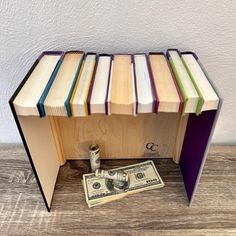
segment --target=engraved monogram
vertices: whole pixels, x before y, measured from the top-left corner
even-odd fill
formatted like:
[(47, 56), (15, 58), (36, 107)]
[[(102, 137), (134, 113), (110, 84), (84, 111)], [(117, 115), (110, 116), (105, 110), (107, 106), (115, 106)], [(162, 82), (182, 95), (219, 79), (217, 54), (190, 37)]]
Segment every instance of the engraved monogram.
[(158, 147), (159, 145), (152, 142), (146, 144), (146, 149), (152, 152), (157, 152), (158, 151)]

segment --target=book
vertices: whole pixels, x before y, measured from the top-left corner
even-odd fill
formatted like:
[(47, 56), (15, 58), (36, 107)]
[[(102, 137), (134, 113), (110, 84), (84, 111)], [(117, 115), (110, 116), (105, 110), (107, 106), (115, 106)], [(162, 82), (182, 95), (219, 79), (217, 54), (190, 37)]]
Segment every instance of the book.
[(26, 82), (17, 95), (13, 102), (16, 112), (19, 115), (29, 116), (30, 115), (37, 116), (41, 115), (38, 109), (38, 103), (42, 94), (54, 72), (57, 66), (60, 62), (62, 56), (62, 52), (44, 52), (40, 57), (36, 66), (33, 70)]
[(217, 109), (219, 102), (219, 98), (216, 93), (214, 89), (212, 87), (206, 76), (202, 70), (197, 60), (197, 58), (194, 54), (190, 52), (186, 52), (181, 54), (182, 59), (187, 70), (196, 88), (201, 99), (201, 101), (198, 106), (197, 109), (197, 114), (200, 114), (202, 111), (211, 110)]
[(175, 82), (170, 70), (167, 60), (164, 54), (162, 53), (150, 53), (149, 55), (149, 59), (153, 78), (156, 91), (157, 95), (158, 103), (157, 111), (155, 112), (178, 112), (180, 108), (181, 103), (181, 99), (178, 92)]
[(120, 54), (118, 55), (114, 55), (112, 71), (111, 80), (111, 87), (109, 96), (110, 102), (110, 106), (111, 114), (120, 114), (131, 115), (135, 114), (135, 110), (136, 110), (135, 106), (136, 104), (135, 89), (133, 71), (132, 59), (131, 55), (125, 55)]
[(156, 100), (157, 100), (155, 91), (153, 86), (154, 86), (150, 73), (149, 68), (150, 70), (148, 63), (146, 54), (136, 54), (133, 56), (134, 74), (136, 84), (136, 88), (137, 94), (136, 93), (137, 99), (137, 108), (136, 113), (150, 113), (155, 112)]
[(181, 58), (181, 56), (177, 49), (170, 49), (168, 50), (167, 51), (167, 56), (169, 60), (175, 76), (180, 89), (184, 100), (183, 113), (196, 113), (198, 104), (200, 102), (200, 98), (198, 93), (189, 75)]
[(73, 117), (74, 116), (87, 116), (88, 114), (87, 102), (88, 96), (89, 91), (95, 66), (96, 62), (96, 54), (94, 53), (87, 53), (81, 72), (75, 86), (70, 102)]
[(109, 109), (110, 105), (110, 103), (108, 100), (108, 95), (110, 88), (110, 78), (112, 63), (112, 55), (102, 54), (103, 55), (99, 55), (97, 63), (96, 71), (94, 71), (94, 77), (90, 88), (88, 100), (88, 113), (90, 114), (94, 114), (99, 113), (106, 114), (110, 113)]
[(46, 114), (47, 115), (62, 116), (66, 116), (70, 117), (71, 113), (69, 105), (69, 101), (72, 95), (72, 92), (78, 77), (80, 71), (84, 56), (83, 52), (79, 51), (73, 51), (65, 53), (62, 63), (54, 80), (51, 87), (46, 96), (44, 103), (43, 103)]

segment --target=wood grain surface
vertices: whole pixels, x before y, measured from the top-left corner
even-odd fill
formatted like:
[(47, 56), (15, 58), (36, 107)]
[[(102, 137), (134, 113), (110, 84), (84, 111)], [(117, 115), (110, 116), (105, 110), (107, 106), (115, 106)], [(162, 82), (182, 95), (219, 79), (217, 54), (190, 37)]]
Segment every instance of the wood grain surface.
[[(39, 191), (25, 152), (21, 145), (0, 145), (0, 235), (74, 235), (166, 235), (170, 236), (207, 235), (236, 235), (236, 146), (212, 146), (203, 173), (194, 203), (189, 208), (181, 175), (178, 166), (170, 159), (156, 159), (155, 164), (166, 185), (161, 189), (136, 194), (95, 208), (89, 209), (86, 204), (81, 183), (82, 174), (89, 172), (89, 161), (69, 161), (60, 170), (52, 205), (51, 213), (47, 212)], [(102, 160), (102, 167), (107, 168), (121, 166), (139, 162), (141, 160)]]
[[(182, 131), (185, 132), (184, 127), (180, 124), (181, 115), (177, 113), (163, 113), (153, 114), (139, 114), (138, 116), (116, 115), (105, 116), (101, 114), (96, 114), (86, 117), (78, 117), (70, 119), (63, 117), (56, 117), (58, 124), (57, 136), (61, 136), (61, 142), (63, 146), (64, 155), (66, 160), (75, 159), (88, 159), (88, 146), (92, 143), (97, 143), (101, 148), (101, 156), (108, 159), (113, 159), (138, 158), (173, 157), (173, 153), (175, 148), (175, 142), (180, 149), (180, 141), (176, 142), (176, 139), (181, 140), (180, 134), (177, 139), (178, 126), (183, 127)], [(152, 152), (145, 147), (149, 143), (153, 143), (158, 145), (158, 149)]]

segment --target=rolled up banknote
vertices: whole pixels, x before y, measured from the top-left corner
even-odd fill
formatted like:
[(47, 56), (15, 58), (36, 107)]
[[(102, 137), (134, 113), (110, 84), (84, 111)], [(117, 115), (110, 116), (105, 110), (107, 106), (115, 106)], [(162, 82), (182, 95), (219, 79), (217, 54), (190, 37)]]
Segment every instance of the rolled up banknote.
[(129, 175), (129, 180), (122, 185), (120, 185), (120, 181), (98, 177), (95, 176), (95, 173), (87, 174), (83, 174), (83, 185), (85, 193), (86, 201), (89, 207), (91, 207), (106, 203), (114, 200), (119, 199), (130, 194), (163, 187), (164, 184), (154, 165), (153, 161), (145, 161), (145, 162), (123, 167), (112, 169), (112, 171), (123, 171)]
[(106, 178), (109, 179), (113, 179), (115, 180), (127, 182), (128, 180), (128, 174), (123, 171), (119, 171), (109, 170), (96, 169), (95, 174), (96, 177)]
[(89, 146), (89, 155), (91, 168), (92, 172), (95, 172), (97, 168), (98, 169), (99, 169), (101, 164), (100, 157), (100, 149), (98, 145), (97, 144), (93, 144)]

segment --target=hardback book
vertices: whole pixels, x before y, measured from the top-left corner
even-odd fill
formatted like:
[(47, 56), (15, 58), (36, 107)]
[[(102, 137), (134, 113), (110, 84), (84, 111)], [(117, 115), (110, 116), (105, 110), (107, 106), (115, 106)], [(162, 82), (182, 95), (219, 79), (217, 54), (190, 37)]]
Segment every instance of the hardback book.
[(205, 74), (201, 68), (197, 60), (197, 58), (195, 54), (191, 52), (184, 52), (186, 53), (181, 53), (181, 57), (186, 68), (197, 90), (200, 97), (200, 102), (198, 105), (196, 113), (199, 114), (203, 111), (209, 110), (213, 110), (217, 109), (219, 101), (219, 98), (207, 78)]
[(97, 61), (97, 65), (94, 71), (94, 75), (93, 78), (88, 97), (88, 113), (91, 114), (109, 114), (110, 112), (110, 102), (108, 99), (108, 97), (110, 89), (110, 79), (112, 64), (113, 55), (104, 54), (100, 54)]
[(135, 88), (133, 72), (132, 56), (127, 54), (116, 54), (118, 55), (114, 55), (113, 62), (111, 78), (111, 87), (109, 96), (110, 102), (110, 106), (111, 114), (117, 114), (134, 115), (136, 111), (136, 103)]
[(70, 105), (72, 113), (72, 116), (76, 117), (77, 116), (87, 116), (88, 114), (87, 101), (90, 87), (93, 75), (94, 75), (94, 71), (97, 59), (96, 58), (96, 54), (94, 53), (87, 53), (86, 56), (81, 72), (77, 81), (70, 101)]
[(153, 78), (151, 77), (150, 66), (148, 63), (147, 55), (145, 54), (135, 54), (133, 56), (134, 76), (136, 88), (137, 104), (136, 109), (136, 113), (149, 113), (156, 112), (156, 107), (157, 99), (156, 92), (154, 87)]
[(72, 92), (78, 77), (81, 67), (83, 61), (84, 53), (80, 51), (70, 51), (65, 54), (63, 60), (55, 78), (51, 86), (49, 91), (45, 91), (44, 93), (47, 93), (45, 100), (43, 104), (46, 114), (46, 115), (61, 116), (71, 116), (71, 110), (70, 112), (69, 102), (72, 95)]
[(154, 84), (157, 96), (157, 102), (158, 104), (156, 112), (176, 112), (180, 111), (182, 103), (182, 96), (178, 89), (178, 87), (172, 74), (167, 60), (165, 55), (162, 53), (150, 53), (149, 55), (149, 59), (151, 68), (151, 72), (153, 77)]
[(181, 56), (177, 49), (170, 49), (168, 50), (167, 51), (167, 56), (169, 60), (175, 76), (179, 87), (184, 98), (183, 113), (196, 113), (198, 104), (200, 102), (200, 98), (198, 93), (191, 78), (188, 73), (186, 68), (181, 58)]
[(43, 52), (36, 62), (38, 64), (34, 68), (32, 72), (24, 85), (19, 92), (14, 100), (14, 106), (18, 115), (24, 115), (28, 116), (30, 115), (37, 116), (41, 116), (40, 111), (38, 108), (41, 97), (43, 92), (48, 85), (50, 80), (56, 72), (56, 68), (59, 67), (60, 63), (62, 59), (63, 52)]

